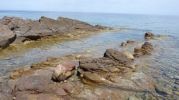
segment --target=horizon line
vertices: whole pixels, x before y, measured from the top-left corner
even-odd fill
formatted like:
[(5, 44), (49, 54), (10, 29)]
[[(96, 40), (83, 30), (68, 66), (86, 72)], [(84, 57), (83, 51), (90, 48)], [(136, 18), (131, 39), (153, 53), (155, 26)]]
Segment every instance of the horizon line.
[(134, 15), (149, 15), (153, 16), (151, 15), (158, 16), (178, 16), (179, 18), (179, 15), (174, 14), (176, 15), (172, 14), (171, 15), (165, 14), (153, 14), (147, 13), (149, 14), (145, 13), (132, 13), (118, 12), (95, 12), (87, 11), (89, 12), (77, 11), (52, 11), (38, 10), (0, 10), (0, 12), (45, 12), (52, 13), (56, 12), (61, 13), (59, 12), (64, 13), (86, 13), (101, 14), (124, 14), (131, 15), (129, 14)]

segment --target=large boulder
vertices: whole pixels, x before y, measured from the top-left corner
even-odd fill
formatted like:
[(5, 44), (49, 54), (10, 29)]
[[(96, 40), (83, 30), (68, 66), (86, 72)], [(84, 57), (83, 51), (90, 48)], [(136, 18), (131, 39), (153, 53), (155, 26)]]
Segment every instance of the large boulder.
[(0, 48), (4, 48), (8, 47), (11, 43), (13, 43), (16, 38), (16, 34), (13, 33), (7, 26), (0, 24)]

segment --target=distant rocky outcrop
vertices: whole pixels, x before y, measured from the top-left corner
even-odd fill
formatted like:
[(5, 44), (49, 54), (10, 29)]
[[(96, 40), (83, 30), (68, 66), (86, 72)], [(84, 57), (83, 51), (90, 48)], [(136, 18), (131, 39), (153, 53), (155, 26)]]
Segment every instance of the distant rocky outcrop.
[[(43, 16), (38, 20), (23, 19), (16, 17), (3, 17), (0, 21), (1, 30), (0, 28), (0, 34), (4, 34), (0, 36), (0, 46), (1, 48), (6, 47), (10, 44), (15, 40), (19, 42), (23, 42), (29, 40), (36, 40), (40, 39), (44, 37), (53, 36), (57, 35), (60, 36), (66, 35), (67, 33), (71, 33), (75, 34), (75, 32), (79, 31), (89, 32), (94, 32), (110, 28), (98, 25), (94, 26), (82, 21), (61, 17), (60, 16), (57, 20), (49, 18)], [(17, 39), (16, 37), (17, 35)], [(7, 39), (7, 43), (6, 41)], [(3, 38), (5, 39), (2, 39)]]

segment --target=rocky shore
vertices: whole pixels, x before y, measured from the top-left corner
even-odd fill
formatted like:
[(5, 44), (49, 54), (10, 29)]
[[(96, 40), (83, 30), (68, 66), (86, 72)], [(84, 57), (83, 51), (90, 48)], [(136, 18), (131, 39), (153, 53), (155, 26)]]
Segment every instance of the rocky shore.
[[(8, 79), (1, 82), (0, 91), (0, 97), (4, 100), (92, 100), (90, 99), (99, 100), (162, 100), (166, 100), (170, 99), (166, 91), (161, 90), (156, 84), (152, 77), (148, 75), (141, 69), (146, 66), (142, 63), (142, 59), (150, 57), (155, 51), (155, 47), (150, 40), (159, 37), (151, 33), (145, 33), (145, 41), (142, 43), (138, 43), (138, 41), (134, 41), (130, 40), (121, 44), (121, 48), (128, 48), (129, 44), (133, 46), (132, 52), (127, 50), (107, 49), (102, 57), (94, 58), (88, 55), (82, 54), (78, 54), (70, 55), (59, 58), (50, 58), (46, 61), (35, 64), (19, 69), (13, 71), (10, 75)], [(165, 96), (162, 95), (164, 92)]]
[(57, 38), (58, 37), (63, 38), (65, 37), (72, 38), (79, 35), (83, 35), (91, 33), (98, 32), (106, 30), (111, 30), (112, 28), (107, 27), (99, 25), (91, 25), (85, 22), (73, 19), (66, 18), (62, 17), (56, 18), (58, 19), (53, 19), (45, 17), (41, 17), (39, 20), (21, 19), (23, 18), (13, 17), (2, 17), (4, 18), (0, 19), (0, 48), (4, 49), (5, 48), (12, 44), (28, 43), (30, 41), (37, 41), (46, 38), (53, 37)]

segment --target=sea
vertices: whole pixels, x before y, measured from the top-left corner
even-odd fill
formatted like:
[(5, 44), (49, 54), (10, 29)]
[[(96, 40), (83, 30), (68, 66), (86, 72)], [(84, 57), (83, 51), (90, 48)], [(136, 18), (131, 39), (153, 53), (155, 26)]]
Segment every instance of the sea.
[(8, 73), (14, 69), (19, 68), (23, 66), (28, 65), (42, 61), (46, 60), (49, 57), (58, 57), (74, 53), (89, 51), (100, 56), (104, 53), (107, 48), (115, 48), (119, 47), (119, 44), (124, 41), (129, 40), (143, 41), (143, 36), (145, 32), (153, 32), (153, 33), (167, 36), (168, 38), (155, 43), (155, 48), (159, 49), (158, 53), (153, 55), (151, 61), (149, 61), (150, 65), (149, 73), (153, 73), (153, 77), (165, 87), (167, 90), (172, 92), (169, 92), (178, 96), (179, 90), (179, 16), (165, 15), (153, 15), (131, 14), (124, 14), (102, 13), (90, 13), (68, 12), (45, 12), (23, 11), (0, 11), (0, 18), (7, 16), (20, 17), (24, 19), (29, 19), (38, 20), (41, 16), (45, 16), (51, 18), (56, 19), (59, 17), (66, 17), (83, 21), (87, 22), (93, 25), (99, 24), (100, 25), (108, 26), (116, 28), (119, 28), (123, 31), (107, 32), (97, 34), (77, 40), (70, 40), (62, 42), (58, 42), (47, 46), (41, 46), (29, 49), (22, 52), (17, 52), (19, 51), (9, 49), (8, 52), (4, 51), (5, 52), (0, 52), (0, 77)]

